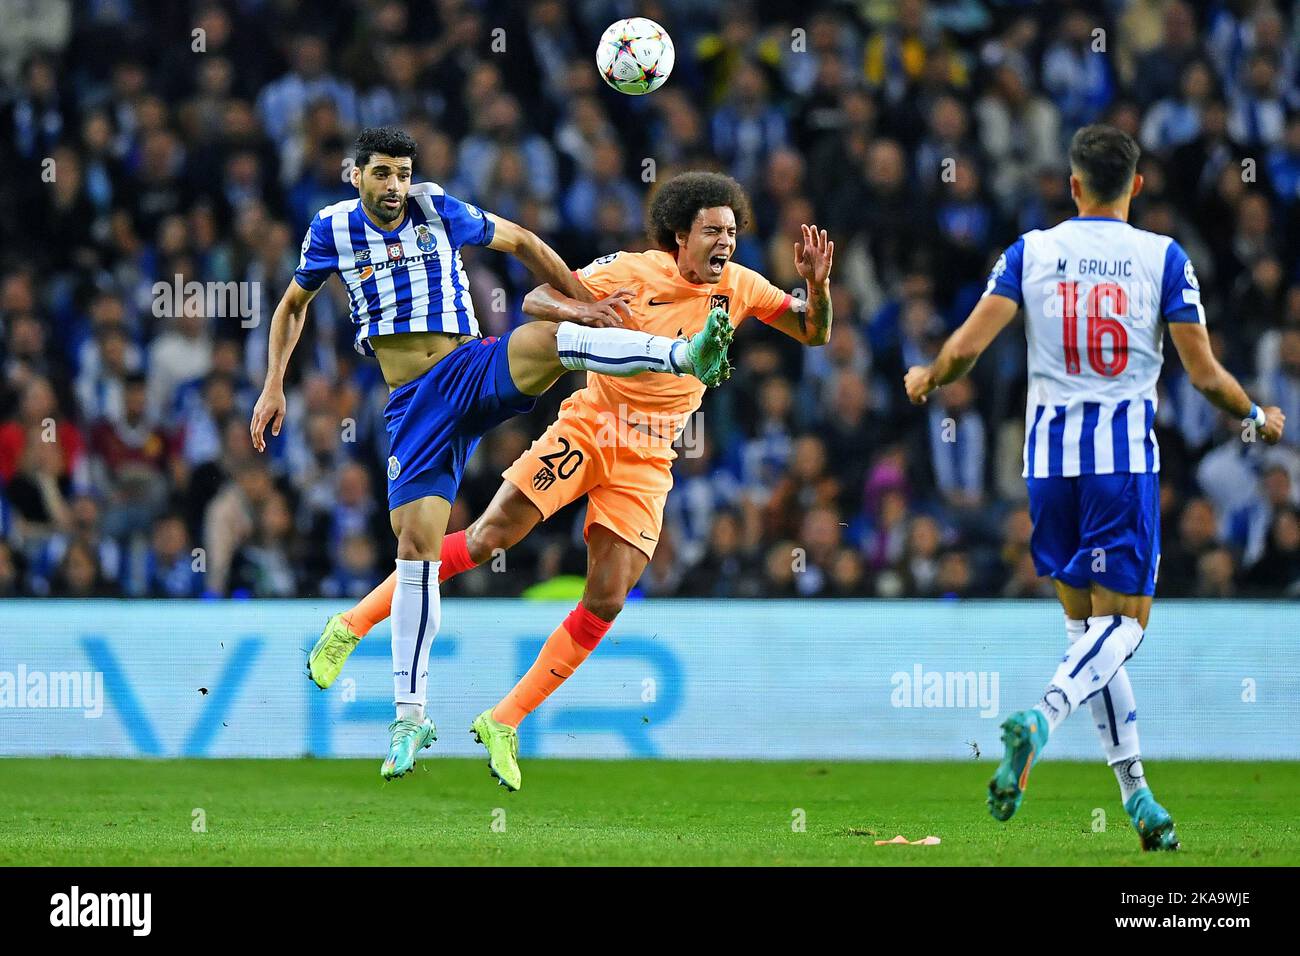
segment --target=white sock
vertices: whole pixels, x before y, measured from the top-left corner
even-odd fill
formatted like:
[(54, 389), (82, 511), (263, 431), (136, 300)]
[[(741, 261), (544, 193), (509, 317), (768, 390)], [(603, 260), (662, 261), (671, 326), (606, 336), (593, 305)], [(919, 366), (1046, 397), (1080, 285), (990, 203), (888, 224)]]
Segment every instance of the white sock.
[(391, 614), (392, 652), (395, 698), (398, 719), (422, 720), (427, 696), (428, 663), (431, 646), (437, 634), (440, 622), (439, 580), (438, 575), (440, 561), (396, 560), (397, 579)]
[(1118, 615), (1088, 617), (1085, 635), (1072, 643), (1038, 706), (1048, 721), (1050, 731), (1054, 731), (1072, 712), (1090, 696), (1106, 687), (1119, 669), (1140, 645), (1144, 633), (1136, 618)]
[[(1135, 697), (1126, 667), (1121, 666), (1103, 690), (1089, 698), (1090, 710), (1109, 764), (1115, 773), (1121, 792), (1121, 801), (1126, 803), (1133, 793), (1147, 786), (1141, 761)], [(1071, 645), (1085, 635), (1087, 621), (1066, 618), (1067, 635)]]
[(619, 377), (626, 377), (649, 371), (681, 375), (693, 371), (687, 356), (686, 341), (620, 328), (592, 328), (569, 322), (561, 322), (557, 330), (557, 348), (560, 363), (569, 370), (586, 370)]

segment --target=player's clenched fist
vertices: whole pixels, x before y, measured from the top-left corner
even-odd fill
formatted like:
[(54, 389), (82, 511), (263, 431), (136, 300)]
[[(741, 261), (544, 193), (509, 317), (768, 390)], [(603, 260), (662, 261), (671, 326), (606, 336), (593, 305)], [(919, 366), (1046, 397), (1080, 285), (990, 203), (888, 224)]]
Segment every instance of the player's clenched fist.
[(283, 389), (267, 386), (260, 395), (254, 409), (250, 427), (253, 445), (258, 452), (265, 452), (265, 443), (264, 432), (269, 422), (273, 436), (279, 436), (286, 409), (286, 401)]
[(1265, 424), (1259, 428), (1258, 433), (1263, 440), (1270, 445), (1277, 444), (1283, 434), (1286, 416), (1278, 406), (1267, 406), (1262, 409), (1265, 416)]
[(935, 390), (936, 384), (930, 366), (913, 366), (906, 372), (904, 385), (909, 399), (913, 404), (924, 404), (929, 393)]

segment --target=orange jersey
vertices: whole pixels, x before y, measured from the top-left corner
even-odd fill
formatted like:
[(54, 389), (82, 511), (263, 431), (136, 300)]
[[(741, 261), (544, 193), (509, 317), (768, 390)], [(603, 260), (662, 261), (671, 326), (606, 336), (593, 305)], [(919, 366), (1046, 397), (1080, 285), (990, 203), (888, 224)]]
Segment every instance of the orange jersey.
[[(753, 270), (728, 260), (717, 284), (691, 283), (680, 275), (674, 255), (658, 250), (637, 253), (619, 252), (600, 257), (574, 275), (598, 300), (626, 287), (635, 294), (629, 303), (633, 317), (624, 327), (666, 337), (692, 336), (702, 329), (710, 309), (720, 306), (728, 311), (733, 328), (750, 315), (767, 323), (790, 307), (793, 297)], [(700, 405), (706, 386), (694, 377), (650, 374), (621, 378), (589, 372), (586, 387), (577, 393), (595, 408), (616, 411), (623, 408), (656, 421), (685, 421)]]

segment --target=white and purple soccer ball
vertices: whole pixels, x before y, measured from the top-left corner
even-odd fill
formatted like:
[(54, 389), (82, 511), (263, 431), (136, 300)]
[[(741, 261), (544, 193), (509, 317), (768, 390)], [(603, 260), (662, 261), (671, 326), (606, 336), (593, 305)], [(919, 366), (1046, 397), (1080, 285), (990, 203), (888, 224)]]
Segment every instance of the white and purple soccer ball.
[(597, 67), (605, 82), (620, 92), (631, 95), (641, 95), (652, 92), (662, 86), (670, 74), (675, 62), (674, 46), (667, 32), (657, 22), (641, 17), (621, 19), (610, 25), (600, 39), (596, 54)]

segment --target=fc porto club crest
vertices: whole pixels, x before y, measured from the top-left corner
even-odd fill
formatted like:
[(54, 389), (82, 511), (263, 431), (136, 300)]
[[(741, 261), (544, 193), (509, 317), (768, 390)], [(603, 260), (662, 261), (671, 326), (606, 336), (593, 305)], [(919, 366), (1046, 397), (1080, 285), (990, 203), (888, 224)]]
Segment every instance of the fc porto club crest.
[(390, 481), (396, 480), (400, 474), (401, 468), (400, 461), (394, 456), (390, 456), (388, 460), (387, 469), (387, 476)]
[(417, 246), (421, 252), (428, 253), (433, 251), (435, 247), (435, 238), (426, 224), (419, 224), (415, 226), (415, 231), (417, 235)]
[(400, 260), (404, 258), (404, 251), (402, 242), (398, 241), (387, 245), (387, 254), (390, 261)]

